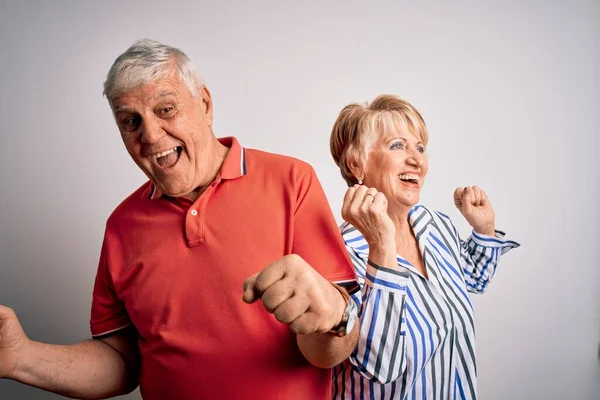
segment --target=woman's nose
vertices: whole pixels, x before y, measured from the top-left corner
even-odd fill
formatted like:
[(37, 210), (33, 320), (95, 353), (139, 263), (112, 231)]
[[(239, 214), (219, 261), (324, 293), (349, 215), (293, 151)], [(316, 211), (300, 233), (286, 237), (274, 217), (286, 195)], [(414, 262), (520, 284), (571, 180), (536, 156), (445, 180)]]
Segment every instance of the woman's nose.
[(412, 154), (406, 159), (406, 163), (412, 166), (419, 167), (420, 167), (421, 163), (419, 157), (416, 156)]

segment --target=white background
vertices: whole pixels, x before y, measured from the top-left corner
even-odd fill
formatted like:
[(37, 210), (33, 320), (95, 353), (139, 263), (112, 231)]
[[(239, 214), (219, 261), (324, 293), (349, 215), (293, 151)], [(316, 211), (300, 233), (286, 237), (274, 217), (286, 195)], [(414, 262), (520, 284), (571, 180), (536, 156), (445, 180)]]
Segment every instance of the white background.
[[(600, 277), (597, 253), (600, 189), (598, 152), (600, 128), (600, 5), (599, 1), (421, 2), (277, 1), (45, 2), (0, 0), (0, 303), (15, 308), (27, 333), (35, 340), (68, 344), (88, 337), (89, 306), (105, 220), (115, 206), (146, 180), (124, 149), (101, 88), (112, 61), (134, 41), (145, 36), (181, 48), (194, 60), (213, 94), (217, 136), (235, 135), (244, 146), (296, 156), (314, 165), (337, 219), (345, 187), (328, 151), (329, 132), (340, 109), (349, 102), (370, 100), (382, 93), (393, 93), (410, 100), (422, 113), (430, 129), (430, 167), (421, 202), (451, 215), (464, 237), (470, 232), (451, 201), (455, 186), (478, 184), (487, 191), (497, 212), (497, 226), (523, 245), (506, 256), (487, 294), (475, 298), (480, 399), (599, 399)], [(0, 399), (47, 399), (55, 396), (8, 381), (0, 381)]]

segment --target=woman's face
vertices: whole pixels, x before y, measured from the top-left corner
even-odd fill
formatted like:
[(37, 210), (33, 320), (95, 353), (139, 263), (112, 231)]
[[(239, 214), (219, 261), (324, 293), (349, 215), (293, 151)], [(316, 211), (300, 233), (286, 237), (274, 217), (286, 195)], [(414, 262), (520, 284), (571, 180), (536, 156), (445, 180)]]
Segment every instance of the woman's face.
[(421, 188), (428, 169), (428, 161), (425, 155), (425, 145), (420, 138), (405, 128), (397, 130), (391, 130), (380, 136), (370, 152), (363, 181), (366, 186), (375, 188), (385, 195), (391, 208), (410, 208), (418, 203)]

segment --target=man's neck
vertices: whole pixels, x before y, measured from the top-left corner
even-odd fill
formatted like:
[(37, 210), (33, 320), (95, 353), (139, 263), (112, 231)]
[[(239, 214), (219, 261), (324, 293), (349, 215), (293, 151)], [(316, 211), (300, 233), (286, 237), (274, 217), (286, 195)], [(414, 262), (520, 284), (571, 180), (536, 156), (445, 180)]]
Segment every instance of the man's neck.
[(199, 186), (191, 192), (183, 196), (184, 197), (194, 202), (203, 194), (210, 185), (216, 178), (218, 174), (222, 167), (230, 148), (223, 145), (217, 140), (215, 140), (214, 147), (210, 153), (212, 153), (212, 159), (210, 164), (212, 166), (210, 175), (211, 179), (205, 184)]

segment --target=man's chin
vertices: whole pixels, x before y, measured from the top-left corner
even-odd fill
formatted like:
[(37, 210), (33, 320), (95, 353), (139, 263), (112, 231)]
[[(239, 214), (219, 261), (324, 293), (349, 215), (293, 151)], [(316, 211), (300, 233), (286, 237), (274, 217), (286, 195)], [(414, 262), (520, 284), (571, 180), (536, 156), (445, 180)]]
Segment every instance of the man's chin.
[(166, 184), (162, 182), (155, 182), (155, 185), (161, 193), (167, 196), (172, 197), (182, 197), (187, 195), (193, 191), (193, 189), (189, 189), (187, 186), (179, 185)]

